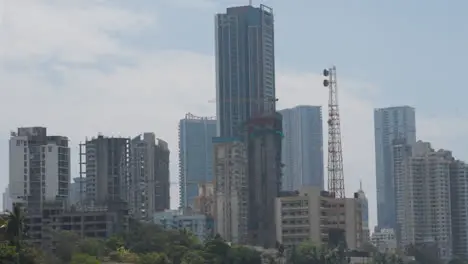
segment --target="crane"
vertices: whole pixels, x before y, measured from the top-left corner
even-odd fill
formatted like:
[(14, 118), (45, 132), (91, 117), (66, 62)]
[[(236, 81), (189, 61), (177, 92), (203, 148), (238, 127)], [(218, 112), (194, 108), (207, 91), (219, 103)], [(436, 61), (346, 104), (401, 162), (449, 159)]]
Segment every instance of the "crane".
[(336, 198), (345, 198), (344, 176), (343, 169), (343, 161), (341, 137), (340, 120), (338, 99), (338, 95), (336, 73), (336, 66), (323, 70), (323, 76), (327, 78), (323, 80), (323, 85), (329, 89), (328, 116), (327, 125), (328, 123), (328, 191), (334, 194)]

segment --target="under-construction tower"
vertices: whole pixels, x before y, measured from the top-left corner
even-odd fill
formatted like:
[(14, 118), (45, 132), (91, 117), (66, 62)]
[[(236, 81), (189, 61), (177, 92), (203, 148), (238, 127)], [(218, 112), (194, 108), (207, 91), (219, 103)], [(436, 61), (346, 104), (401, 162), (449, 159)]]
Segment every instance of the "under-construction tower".
[(323, 76), (328, 78), (323, 81), (324, 86), (329, 88), (328, 117), (328, 192), (334, 193), (336, 198), (345, 198), (344, 178), (343, 167), (343, 161), (341, 137), (338, 95), (336, 73), (336, 67), (335, 66), (323, 70)]

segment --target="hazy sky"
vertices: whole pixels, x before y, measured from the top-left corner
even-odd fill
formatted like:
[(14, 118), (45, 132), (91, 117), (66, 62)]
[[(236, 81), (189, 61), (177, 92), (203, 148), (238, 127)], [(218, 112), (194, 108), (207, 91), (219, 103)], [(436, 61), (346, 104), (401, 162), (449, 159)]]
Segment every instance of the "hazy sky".
[[(177, 181), (177, 124), (187, 111), (197, 115), (214, 115), (215, 104), (207, 102), (215, 97), (214, 46), (214, 14), (232, 5), (247, 4), (246, 0), (0, 0), (0, 134), (4, 139), (0, 141), (0, 189), (8, 183), (8, 133), (20, 126), (47, 126), (50, 133), (69, 136), (73, 151), (72, 160), (76, 177), (78, 143), (100, 132), (116, 136), (134, 136), (142, 132), (155, 132), (157, 136), (168, 141), (171, 149), (171, 179)], [(431, 141), (434, 147), (450, 149), (461, 159), (468, 160), (468, 106), (464, 106), (468, 93), (462, 77), (466, 71), (468, 35), (467, 1), (405, 0), (380, 1), (370, 0), (351, 1), (347, 0), (322, 1), (300, 0), (265, 0), (262, 2), (274, 8), (276, 28), (277, 88), (280, 108), (304, 104), (327, 106), (327, 90), (321, 86), (321, 70), (333, 64), (337, 65), (341, 108), (346, 186), (348, 195), (358, 189), (360, 178), (370, 201), (371, 225), (376, 224), (373, 108), (407, 104), (415, 107), (417, 112), (417, 134), (419, 139)], [(172, 205), (178, 204), (177, 186), (173, 186)]]

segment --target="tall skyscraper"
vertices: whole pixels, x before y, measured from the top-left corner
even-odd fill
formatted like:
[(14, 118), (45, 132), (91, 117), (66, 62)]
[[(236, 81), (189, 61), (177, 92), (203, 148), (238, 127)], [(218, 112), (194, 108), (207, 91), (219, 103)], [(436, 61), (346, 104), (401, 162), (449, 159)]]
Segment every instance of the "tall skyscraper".
[(275, 206), (275, 200), (279, 195), (281, 187), (281, 148), (283, 136), (282, 129), (282, 116), (278, 113), (274, 113), (250, 119), (245, 127), (245, 139), (247, 150), (248, 172), (248, 199), (247, 203), (248, 211), (248, 225), (249, 245), (255, 245), (267, 248), (275, 247), (276, 239)]
[(408, 106), (402, 106), (400, 107), (394, 107), (378, 109), (374, 110), (375, 142), (376, 172), (378, 223), (379, 228), (396, 228), (395, 187), (393, 169), (393, 141), (397, 139), (405, 139), (410, 146), (416, 142), (416, 132), (415, 109)]
[(93, 205), (101, 205), (111, 201), (127, 201), (129, 192), (128, 174), (129, 160), (129, 152), (130, 138), (111, 138), (100, 135), (96, 138), (93, 138), (80, 145), (80, 156), (85, 157), (86, 187), (86, 203)]
[(33, 201), (39, 203), (44, 201), (67, 200), (69, 195), (70, 175), (70, 149), (68, 145), (68, 138), (63, 136), (48, 136), (46, 127), (27, 127), (25, 128), (18, 128), (18, 132), (12, 132), (9, 147), (9, 194), (13, 202), (18, 202)]
[(179, 206), (183, 208), (188, 207), (193, 207), (195, 198), (198, 197), (199, 184), (201, 184), (213, 181), (213, 149), (212, 138), (216, 136), (216, 119), (208, 117), (198, 117), (191, 114), (187, 114), (184, 119), (180, 120), (179, 125), (179, 196), (180, 194)]
[(216, 84), (217, 116), (218, 120), (217, 135), (223, 137), (230, 137), (237, 136), (242, 133), (242, 125), (248, 120), (263, 113), (275, 111), (275, 69), (274, 46), (274, 25), (272, 9), (261, 4), (259, 8), (248, 6), (232, 7), (227, 9), (226, 13), (216, 15)]
[(164, 141), (156, 138), (154, 133), (145, 133), (134, 138), (130, 142), (130, 150), (129, 179), (130, 188), (128, 201), (130, 205), (130, 209), (134, 217), (138, 219), (151, 220), (155, 212), (162, 211), (170, 208), (169, 160), (169, 153), (168, 144)]
[(324, 189), (324, 169), (323, 146), (323, 135), (322, 112), (321, 106), (296, 106), (296, 107), (279, 111), (283, 117), (283, 128), (284, 136), (282, 148), (282, 162), (284, 165), (282, 179), (282, 190), (287, 191), (299, 190), (303, 186), (314, 186)]

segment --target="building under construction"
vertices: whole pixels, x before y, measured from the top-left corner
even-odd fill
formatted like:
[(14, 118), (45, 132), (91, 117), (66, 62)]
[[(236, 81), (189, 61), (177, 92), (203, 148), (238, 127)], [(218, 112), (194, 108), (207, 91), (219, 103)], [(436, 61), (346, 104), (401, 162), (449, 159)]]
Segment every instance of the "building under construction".
[(98, 137), (87, 140), (84, 144), (80, 144), (80, 177), (86, 177), (85, 183), (86, 187), (86, 197), (82, 193), (80, 199), (82, 204), (93, 205), (103, 205), (110, 201), (127, 201), (129, 189), (129, 171), (128, 171), (130, 159), (130, 139), (121, 137), (106, 137), (99, 135)]
[(275, 234), (276, 230), (275, 220), (275, 198), (279, 196), (281, 185), (281, 148), (283, 135), (282, 128), (282, 118), (281, 114), (273, 112), (251, 119), (245, 124), (244, 131), (244, 141), (246, 145), (248, 165), (247, 171), (248, 177), (248, 224), (249, 244), (266, 248), (276, 247), (276, 238)]

